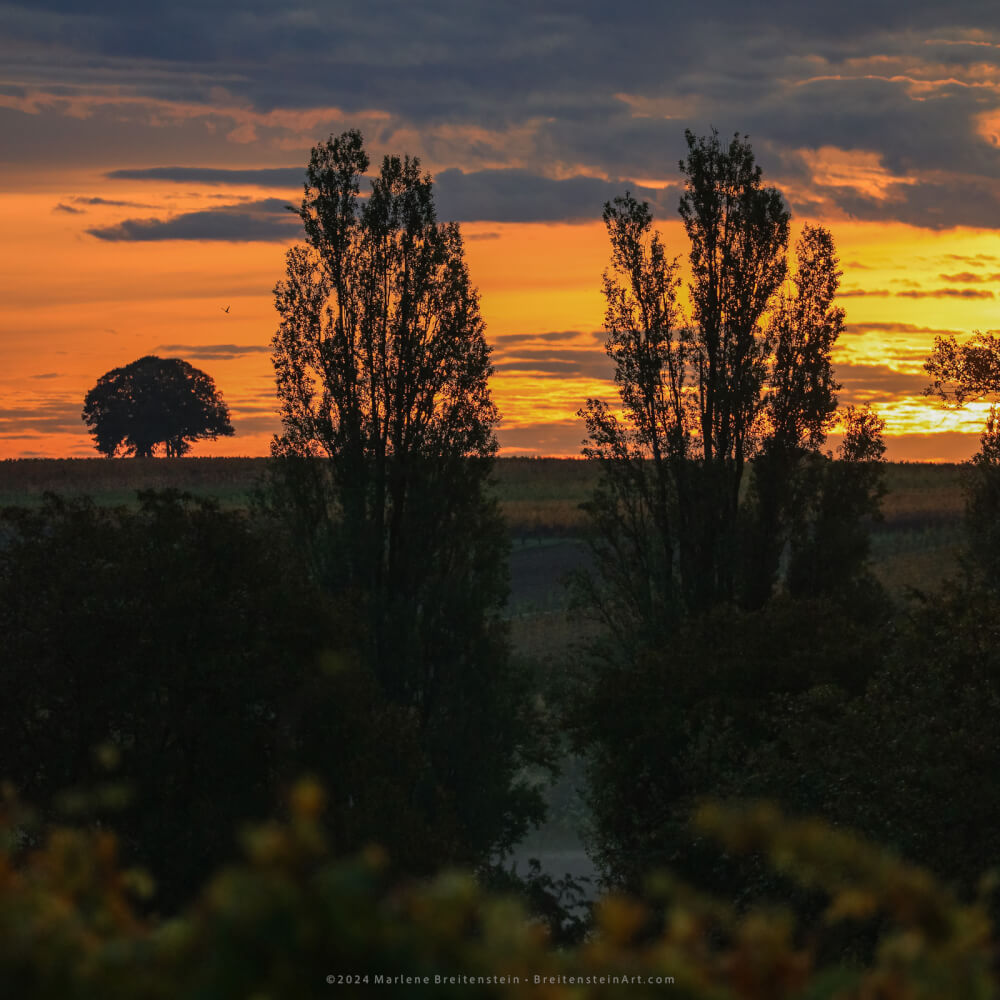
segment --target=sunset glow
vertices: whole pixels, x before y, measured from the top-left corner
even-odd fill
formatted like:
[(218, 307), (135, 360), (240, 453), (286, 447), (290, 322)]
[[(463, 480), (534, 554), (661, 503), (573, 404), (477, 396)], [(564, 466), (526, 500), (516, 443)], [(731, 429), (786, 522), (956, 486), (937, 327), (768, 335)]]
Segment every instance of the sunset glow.
[[(645, 51), (624, 51), (609, 37), (610, 69), (585, 45), (575, 64), (566, 46), (598, 28), (596, 12), (540, 27), (535, 35), (503, 26), (459, 22), (446, 29), (470, 41), (490, 69), (479, 76), (442, 41), (422, 50), (401, 25), (377, 52), (363, 23), (327, 24), (310, 5), (285, 14), (256, 12), (276, 39), (249, 24), (236, 0), (222, 19), (271, 69), (252, 73), (244, 57), (214, 38), (186, 53), (170, 32), (155, 55), (137, 21), (123, 51), (111, 51), (110, 13), (90, 12), (91, 41), (64, 52), (52, 11), (8, 15), (0, 113), (7, 149), (2, 162), (0, 457), (96, 455), (80, 416), (84, 394), (104, 372), (149, 353), (181, 357), (211, 374), (232, 410), (236, 437), (195, 445), (196, 455), (264, 455), (277, 425), (268, 345), (276, 322), (270, 290), (283, 273), (283, 252), (295, 239), (301, 174), (313, 144), (348, 127), (362, 128), (376, 161), (385, 152), (415, 153), (436, 178), (440, 215), (461, 220), (469, 266), (494, 350), (494, 396), (504, 417), (499, 432), (503, 454), (578, 455), (584, 428), (575, 414), (589, 396), (614, 397), (610, 366), (603, 353), (601, 277), (609, 251), (600, 215), (603, 201), (628, 189), (651, 202), (669, 251), (684, 257), (687, 247), (676, 211), (683, 129), (748, 132), (766, 176), (791, 202), (794, 226), (817, 221), (831, 228), (841, 257), (847, 330), (836, 352), (841, 403), (869, 401), (886, 417), (890, 459), (960, 459), (973, 454), (987, 403), (952, 412), (924, 397), (922, 365), (937, 335), (995, 329), (1000, 270), (1000, 29), (949, 21), (927, 9), (869, 32), (858, 14), (834, 44), (817, 26), (797, 24), (795, 50), (777, 63), (768, 54), (781, 50), (769, 25), (739, 68), (652, 74), (641, 69)], [(332, 75), (309, 91), (279, 38), (299, 39)], [(349, 79), (330, 69), (346, 36), (359, 66), (394, 67), (396, 90), (359, 72)], [(738, 31), (717, 26), (716, 50), (736, 45)], [(330, 39), (331, 50), (317, 55), (309, 31)], [(692, 49), (710, 44), (692, 27)], [(516, 67), (535, 81), (504, 77)]]

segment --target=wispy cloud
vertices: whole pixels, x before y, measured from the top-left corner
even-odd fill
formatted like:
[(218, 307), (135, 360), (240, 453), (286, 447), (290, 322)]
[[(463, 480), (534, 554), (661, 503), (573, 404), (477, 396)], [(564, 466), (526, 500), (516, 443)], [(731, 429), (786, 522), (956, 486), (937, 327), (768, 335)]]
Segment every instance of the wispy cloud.
[(867, 321), (863, 322), (849, 322), (845, 324), (845, 334), (855, 334), (873, 332), (878, 332), (902, 334), (916, 334), (949, 335), (957, 333), (955, 330), (929, 327), (917, 324), (892, 321)]
[(29, 433), (45, 434), (69, 431), (77, 432), (85, 430), (82, 420), (82, 399), (77, 402), (71, 402), (64, 399), (41, 399), (10, 407), (0, 407), (0, 436), (23, 435)]
[(244, 185), (284, 188), (301, 188), (305, 180), (305, 172), (302, 166), (257, 168), (216, 168), (192, 166), (161, 166), (142, 168), (125, 168), (109, 171), (104, 175), (109, 179), (120, 180), (168, 181), (181, 183), (231, 186)]
[(295, 239), (301, 232), (301, 222), (298, 216), (288, 210), (287, 203), (279, 199), (267, 199), (259, 201), (225, 206), (182, 214), (163, 220), (155, 218), (127, 219), (113, 226), (89, 228), (87, 232), (101, 240), (140, 242), (175, 240), (244, 242), (262, 241), (281, 242)]
[(939, 288), (930, 290), (905, 290), (894, 292), (897, 297), (920, 299), (925, 298), (949, 298), (972, 299), (994, 299), (994, 292), (990, 290), (966, 288)]
[(197, 345), (191, 344), (162, 344), (153, 349), (155, 353), (181, 356), (205, 360), (231, 360), (238, 357), (255, 354), (269, 354), (271, 350), (270, 346), (264, 345), (246, 345), (224, 344)]
[(532, 333), (499, 334), (492, 339), (502, 346), (508, 343), (520, 344), (532, 341), (555, 342), (565, 342), (591, 338), (602, 343), (605, 339), (606, 335), (602, 330), (588, 334), (573, 330), (566, 331), (551, 331)]
[(903, 396), (919, 396), (928, 383), (927, 375), (897, 371), (886, 365), (863, 364), (843, 362), (837, 362), (834, 367), (835, 378), (842, 383), (843, 388), (840, 394), (843, 402), (880, 401), (884, 402)]
[(1000, 281), (1000, 274), (985, 274), (969, 272), (962, 272), (953, 274), (941, 274), (940, 279), (954, 283), (982, 283)]
[(142, 208), (155, 208), (156, 206), (151, 204), (126, 200), (117, 200), (94, 196), (87, 197), (83, 196), (79, 196), (71, 199), (74, 204), (82, 205), (95, 206), (127, 207)]

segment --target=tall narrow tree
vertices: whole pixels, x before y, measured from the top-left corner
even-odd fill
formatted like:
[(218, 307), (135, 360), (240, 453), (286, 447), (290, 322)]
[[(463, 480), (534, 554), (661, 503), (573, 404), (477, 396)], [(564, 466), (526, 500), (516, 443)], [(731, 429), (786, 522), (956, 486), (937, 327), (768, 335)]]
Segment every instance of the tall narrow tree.
[(881, 498), (882, 420), (869, 409), (846, 409), (840, 462), (821, 452), (837, 408), (831, 354), (845, 320), (835, 301), (840, 274), (832, 236), (821, 227), (803, 226), (793, 267), (788, 262), (789, 216), (776, 189), (765, 187), (748, 142), (737, 135), (729, 144), (687, 133), (688, 157), (680, 166), (687, 185), (679, 207), (690, 242), (690, 313), (686, 316), (679, 297), (679, 263), (667, 256), (647, 206), (626, 195), (604, 208), (612, 255), (605, 277), (607, 352), (615, 364), (618, 406), (591, 399), (583, 411), (591, 437), (585, 453), (599, 461), (602, 475), (590, 507), (595, 570), (581, 582), (613, 638), (596, 644), (566, 713), (575, 746), (586, 758), (590, 789), (592, 847), (607, 877), (628, 883), (651, 867), (679, 860), (681, 830), (693, 801), (720, 789), (720, 771), (742, 767), (738, 755), (754, 744), (764, 703), (818, 683), (843, 683), (857, 690), (874, 661), (837, 645), (815, 654), (824, 622), (869, 623), (879, 614), (878, 590), (867, 577), (868, 523)]
[(626, 195), (605, 206), (612, 262), (604, 277), (608, 355), (614, 360), (621, 407), (617, 413), (599, 400), (589, 400), (583, 413), (591, 436), (586, 454), (602, 461), (604, 475), (590, 508), (594, 520), (597, 575), (588, 589), (608, 624), (632, 643), (723, 602), (758, 608), (775, 589), (781, 555), (792, 538), (795, 519), (817, 503), (800, 491), (819, 488), (817, 477), (800, 477), (805, 456), (817, 454), (837, 416), (831, 352), (843, 327), (843, 311), (834, 305), (840, 274), (832, 236), (823, 228), (806, 225), (796, 245), (797, 265), (792, 283), (786, 283), (789, 215), (777, 190), (764, 186), (749, 143), (737, 136), (725, 146), (715, 133), (703, 139), (687, 132), (689, 155), (680, 167), (687, 183), (679, 208), (690, 242), (690, 318), (685, 320), (678, 302), (678, 261), (668, 259), (647, 206)]
[(370, 163), (359, 131), (349, 131), (313, 149), (301, 209), (306, 242), (288, 251), (285, 277), (274, 289), (280, 324), (272, 344), (283, 430), (273, 443), (289, 504), (296, 508), (317, 573), (327, 586), (354, 599), (367, 627), (366, 659), (389, 699), (417, 713), (437, 768), (420, 790), (432, 809), (443, 788), (458, 816), (454, 844), (441, 847), (456, 860), (481, 860), (489, 848), (510, 844), (538, 802), (512, 779), (521, 759), (517, 725), (523, 709), (515, 704), (505, 628), (497, 613), (506, 598), (506, 537), (498, 506), (486, 490), (497, 445), (494, 430), (499, 418), (487, 383), (492, 370), (476, 289), (470, 284), (459, 226), (437, 222), (430, 177), (421, 175), (417, 159), (386, 156), (366, 198), (361, 196), (361, 180)]

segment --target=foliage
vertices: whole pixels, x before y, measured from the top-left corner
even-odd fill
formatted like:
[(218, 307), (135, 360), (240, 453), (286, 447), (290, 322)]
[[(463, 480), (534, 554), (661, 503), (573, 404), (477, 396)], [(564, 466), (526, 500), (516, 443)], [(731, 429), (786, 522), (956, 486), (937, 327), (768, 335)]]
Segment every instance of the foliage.
[(884, 480), (884, 445), (882, 434), (886, 422), (868, 407), (847, 406), (844, 415), (844, 436), (836, 462), (814, 452), (802, 465), (798, 488), (791, 497), (798, 508), (791, 523), (789, 555), (786, 583), (789, 592), (797, 596), (819, 596), (830, 592), (846, 594), (853, 590), (871, 590), (873, 579), (867, 569), (870, 552), (870, 525), (882, 519), (881, 503), (886, 491)]
[[(948, 595), (917, 603), (880, 644), (859, 645), (855, 634), (843, 636), (855, 657), (868, 660), (869, 675), (862, 687), (831, 683), (818, 674), (810, 687), (784, 693), (760, 706), (755, 735), (729, 723), (725, 732), (690, 754), (682, 766), (713, 775), (712, 794), (778, 800), (790, 813), (819, 815), (838, 825), (848, 825), (912, 862), (923, 865), (968, 897), (974, 892), (980, 874), (1000, 856), (1000, 786), (997, 782), (1000, 760), (995, 721), (1000, 705), (1000, 657), (997, 644), (998, 596), (979, 585), (956, 584)], [(760, 881), (756, 891), (776, 891)], [(735, 881), (751, 882), (746, 872)]]
[(276, 468), (270, 506), (293, 527), (321, 585), (348, 602), (365, 625), (365, 659), (388, 700), (414, 716), (433, 767), (422, 784), (428, 809), (442, 792), (458, 818), (462, 834), (441, 844), (441, 858), (474, 865), (511, 846), (541, 811), (540, 798), (516, 774), (534, 752), (527, 694), (509, 659), (506, 629), (498, 613), (507, 593), (505, 527), (489, 487), (498, 415), (487, 384), (492, 368), (476, 291), (470, 284), (459, 227), (436, 221), (431, 179), (420, 174), (418, 160), (386, 156), (367, 198), (360, 198), (360, 181), (369, 164), (360, 133), (352, 130), (313, 149), (300, 213), (307, 241), (287, 252), (286, 276), (274, 289), (280, 324), (272, 345), (284, 431), (272, 442)]
[(977, 331), (963, 344), (959, 344), (955, 336), (936, 336), (933, 351), (924, 364), (924, 368), (933, 381), (924, 392), (946, 401), (950, 400), (959, 406), (970, 400), (975, 400), (1000, 393), (1000, 337), (995, 333), (984, 333)]
[[(756, 852), (789, 878), (823, 893), (828, 901), (820, 922), (800, 928), (788, 912), (756, 908), (741, 913), (725, 902), (693, 892), (663, 873), (650, 881), (648, 891), (659, 906), (624, 896), (605, 897), (596, 908), (594, 933), (579, 946), (553, 951), (544, 932), (512, 898), (484, 891), (467, 875), (445, 871), (429, 882), (398, 885), (387, 876), (382, 851), (370, 849), (355, 859), (332, 860), (317, 821), (323, 797), (315, 785), (303, 782), (292, 791), (289, 821), (259, 827), (245, 835), (246, 860), (216, 873), (195, 905), (170, 923), (149, 922), (136, 915), (130, 893), (142, 877), (120, 869), (111, 832), (54, 831), (34, 850), (25, 852), (7, 824), (0, 856), (0, 975), (12, 994), (41, 998), (212, 996), (308, 997), (328, 995), (331, 988), (413, 993), (415, 980), (436, 996), (465, 996), (472, 984), (480, 995), (506, 997), (608, 997), (620, 995), (623, 983), (635, 997), (662, 997), (664, 988), (693, 1000), (779, 1000), (796, 997), (860, 1000), (872, 997), (987, 999), (996, 991), (991, 923), (982, 904), (961, 904), (926, 872), (906, 865), (853, 837), (815, 822), (789, 822), (773, 809), (704, 807), (696, 819), (701, 834), (720, 841), (730, 853)], [(879, 916), (878, 943), (864, 964), (822, 958), (822, 941), (839, 927)], [(7, 804), (7, 823), (25, 820)]]
[(838, 416), (831, 353), (844, 326), (844, 311), (834, 304), (841, 274), (831, 233), (807, 224), (797, 242), (794, 278), (786, 282), (789, 216), (776, 189), (764, 187), (749, 144), (737, 135), (728, 145), (689, 133), (681, 211), (690, 245), (692, 318), (681, 315), (677, 261), (669, 261), (648, 207), (627, 196), (607, 205), (604, 214), (612, 249), (612, 265), (605, 274), (607, 353), (615, 363), (620, 412), (597, 400), (588, 401), (589, 456), (601, 463), (602, 478), (588, 508), (593, 524), (594, 575), (582, 577), (582, 593), (613, 639), (594, 649), (591, 668), (573, 696), (569, 715), (577, 750), (588, 758), (594, 845), (607, 877), (631, 885), (650, 864), (676, 861), (683, 815), (693, 800), (741, 774), (749, 749), (770, 735), (763, 722), (772, 700), (825, 683), (859, 691), (875, 665), (863, 653), (879, 649), (887, 605), (868, 569), (870, 527), (882, 502), (883, 422), (869, 407), (843, 412), (844, 440), (838, 460), (820, 450)]
[[(878, 477), (818, 473), (819, 449), (837, 414), (830, 354), (843, 327), (844, 312), (833, 304), (840, 276), (832, 238), (826, 230), (806, 225), (796, 246), (798, 265), (791, 291), (784, 289), (789, 217), (776, 190), (764, 187), (749, 144), (737, 136), (724, 148), (716, 134), (699, 140), (687, 132), (689, 156), (681, 166), (687, 182), (680, 209), (690, 241), (692, 322), (685, 322), (679, 308), (677, 262), (668, 260), (648, 207), (627, 196), (606, 205), (604, 216), (612, 246), (612, 266), (605, 274), (607, 352), (614, 362), (622, 415), (595, 399), (584, 409), (591, 441), (584, 454), (601, 461), (603, 477), (589, 508), (593, 521), (597, 581), (586, 584), (587, 596), (624, 645), (660, 637), (680, 619), (728, 602), (759, 608), (774, 592), (783, 555), (794, 540), (804, 555), (803, 540), (826, 536), (826, 526), (806, 518), (843, 503), (847, 491), (853, 518), (877, 505)], [(847, 413), (850, 427), (880, 437), (877, 417)], [(837, 577), (863, 572), (863, 545), (850, 551), (854, 561)], [(844, 457), (873, 469), (867, 453), (862, 458)]]
[(83, 419), (91, 429), (97, 450), (110, 458), (118, 454), (151, 457), (159, 443), (164, 443), (167, 457), (186, 455), (192, 441), (234, 435), (228, 410), (210, 375), (179, 359), (146, 356), (130, 364), (105, 373), (88, 393), (84, 401)]
[[(997, 526), (997, 515), (1000, 510), (1000, 430), (997, 407), (992, 405), (980, 441), (980, 450), (969, 463), (964, 482), (965, 510), (965, 526), (968, 539), (967, 561), (969, 570), (978, 575), (987, 586), (995, 589), (1000, 583), (1000, 537)], [(1000, 335), (977, 332), (966, 342), (960, 345), (954, 336), (935, 338), (934, 349), (923, 367), (933, 380), (924, 392), (960, 406), (966, 402), (1000, 394)]]
[[(794, 771), (760, 789), (752, 783), (760, 765), (754, 754), (777, 738), (776, 706), (822, 687), (838, 691), (840, 699), (860, 696), (886, 654), (885, 605), (874, 594), (866, 601), (835, 602), (827, 598), (776, 598), (760, 609), (742, 612), (723, 608), (678, 624), (665, 647), (647, 647), (626, 663), (611, 650), (594, 656), (578, 677), (566, 720), (577, 752), (587, 759), (588, 801), (593, 818), (588, 847), (608, 882), (636, 892), (648, 870), (667, 865), (690, 880), (723, 891), (732, 872), (719, 873), (718, 858), (689, 848), (685, 822), (694, 803), (707, 796), (769, 796), (785, 802), (785, 792), (797, 786)], [(803, 804), (794, 799), (786, 805), (804, 811), (822, 811), (822, 803)]]
[[(51, 495), (41, 510), (5, 509), (0, 518), (0, 673), (7, 696), (0, 711), (0, 777), (11, 781), (49, 817), (64, 815), (101, 823), (112, 820), (128, 857), (150, 868), (159, 885), (153, 905), (167, 911), (177, 906), (230, 851), (235, 826), (270, 814), (282, 784), (303, 770), (321, 775), (332, 797), (327, 821), (338, 850), (352, 850), (377, 837), (408, 870), (428, 870), (456, 823), (443, 811), (434, 827), (418, 801), (429, 768), (408, 712), (388, 705), (355, 651), (362, 643), (349, 614), (318, 594), (283, 541), (237, 512), (223, 512), (211, 503), (168, 491), (141, 493), (138, 511), (98, 508), (87, 500), (65, 501)], [(110, 792), (95, 814), (88, 813), (80, 792), (98, 782)], [(117, 762), (110, 776), (103, 764)]]
[(967, 538), (967, 559), (973, 572), (979, 575), (987, 587), (1000, 592), (1000, 501), (1000, 416), (996, 407), (991, 407), (980, 441), (980, 449), (969, 463), (964, 484), (965, 510), (964, 524)]

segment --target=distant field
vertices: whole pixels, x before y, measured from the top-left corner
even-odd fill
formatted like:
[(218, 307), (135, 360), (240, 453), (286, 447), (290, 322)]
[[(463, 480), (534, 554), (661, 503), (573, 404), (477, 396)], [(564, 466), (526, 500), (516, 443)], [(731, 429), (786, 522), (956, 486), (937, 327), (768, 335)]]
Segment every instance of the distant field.
[[(0, 505), (39, 503), (45, 491), (69, 494), (87, 494), (103, 505), (134, 504), (136, 489), (175, 487), (198, 496), (215, 497), (225, 506), (247, 506), (252, 491), (264, 474), (269, 459), (261, 458), (95, 459), (24, 459), (0, 461)], [(585, 521), (577, 506), (588, 496), (596, 480), (596, 471), (589, 463), (577, 460), (512, 458), (497, 461), (497, 492), (515, 535), (528, 537), (563, 536), (579, 533)]]
[[(582, 537), (586, 521), (579, 505), (589, 497), (597, 481), (597, 467), (582, 460), (540, 459), (502, 459), (497, 462), (494, 486), (511, 530), (510, 597), (506, 611), (512, 644), (519, 661), (532, 671), (542, 691), (558, 690), (574, 677), (573, 666), (587, 655), (585, 647), (601, 634), (601, 626), (570, 609), (565, 579), (568, 572), (586, 566), (590, 555)], [(245, 508), (255, 487), (264, 475), (268, 460), (263, 458), (97, 459), (0, 461), (0, 505), (40, 503), (44, 491), (91, 495), (99, 504), (134, 504), (136, 489), (174, 487), (198, 496), (215, 497), (226, 507)], [(931, 591), (955, 573), (961, 543), (962, 465), (894, 464), (885, 469), (889, 492), (884, 502), (885, 521), (873, 527), (873, 561), (876, 574), (891, 592), (902, 597), (908, 587)], [(550, 874), (594, 875), (593, 866), (579, 842), (579, 830), (586, 825), (588, 812), (579, 790), (584, 784), (582, 761), (568, 756), (562, 763), (563, 777), (546, 791), (550, 814), (545, 825), (517, 848), (514, 858), (523, 868), (529, 857), (539, 857)]]
[[(0, 505), (38, 503), (44, 491), (91, 495), (101, 504), (132, 503), (137, 489), (175, 487), (200, 496), (214, 496), (225, 504), (244, 506), (267, 467), (267, 458), (93, 459), (24, 459), (0, 461)], [(583, 460), (562, 459), (506, 458), (496, 461), (497, 494), (516, 536), (564, 536), (578, 533), (585, 521), (578, 505), (589, 496), (597, 480), (596, 466)], [(883, 506), (888, 521), (901, 527), (954, 519), (963, 507), (960, 486), (963, 465), (952, 464), (895, 463), (887, 466), (889, 493)]]
[[(508, 458), (496, 462), (496, 491), (516, 544), (513, 555), (514, 607), (546, 614), (560, 611), (566, 605), (559, 578), (582, 559), (581, 537), (586, 520), (579, 506), (590, 495), (597, 478), (596, 466), (583, 460)], [(212, 496), (228, 507), (245, 507), (268, 462), (266, 458), (94, 459), (29, 459), (0, 461), (0, 505), (40, 503), (44, 491), (91, 495), (99, 504), (133, 504), (136, 489), (174, 487), (199, 496)], [(885, 522), (874, 529), (873, 550), (876, 572), (891, 590), (898, 593), (909, 587), (932, 589), (956, 569), (956, 556), (961, 543), (962, 465), (902, 463), (887, 465), (888, 494), (884, 503)]]
[(226, 505), (246, 506), (257, 479), (262, 475), (268, 460), (261, 458), (146, 458), (120, 459), (86, 458), (82, 459), (21, 459), (0, 461), (0, 505), (40, 503), (43, 492), (50, 491), (67, 495), (86, 494), (102, 505), (130, 504), (135, 502), (135, 491), (141, 489), (174, 487), (199, 496), (213, 496)]

